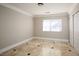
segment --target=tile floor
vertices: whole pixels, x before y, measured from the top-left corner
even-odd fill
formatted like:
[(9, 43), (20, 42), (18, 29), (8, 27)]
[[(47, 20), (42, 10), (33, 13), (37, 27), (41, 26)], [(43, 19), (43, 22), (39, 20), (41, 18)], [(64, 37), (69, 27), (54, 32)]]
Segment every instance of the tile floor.
[(9, 50), (10, 51), (3, 52), (5, 53), (0, 54), (2, 56), (78, 56), (79, 54), (74, 50), (75, 49), (71, 47), (69, 43), (65, 42), (56, 41), (50, 40), (34, 39), (30, 41), (21, 45)]

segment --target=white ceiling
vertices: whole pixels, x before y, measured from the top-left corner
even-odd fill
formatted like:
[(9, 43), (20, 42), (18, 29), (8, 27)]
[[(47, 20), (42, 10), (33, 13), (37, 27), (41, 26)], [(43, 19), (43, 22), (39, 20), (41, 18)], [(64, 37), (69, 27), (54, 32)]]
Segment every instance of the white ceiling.
[(43, 15), (50, 14), (54, 14), (66, 12), (72, 11), (71, 10), (75, 4), (76, 3), (45, 3), (44, 5), (40, 6), (37, 5), (37, 3), (10, 3), (9, 5), (13, 7), (15, 7), (25, 12), (27, 12), (33, 15)]

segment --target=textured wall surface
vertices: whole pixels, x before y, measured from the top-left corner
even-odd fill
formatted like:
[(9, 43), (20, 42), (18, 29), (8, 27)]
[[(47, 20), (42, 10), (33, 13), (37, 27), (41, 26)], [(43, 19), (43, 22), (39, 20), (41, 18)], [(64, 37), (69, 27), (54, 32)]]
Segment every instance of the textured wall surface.
[(30, 38), (33, 34), (33, 21), (31, 16), (25, 15), (21, 13), (15, 11), (11, 9), (1, 6), (0, 7), (0, 48), (3, 48), (8, 46), (11, 45), (15, 44), (26, 39)]
[[(46, 16), (42, 17), (44, 16), (40, 17), (35, 17), (34, 20), (34, 36), (41, 37), (55, 38), (60, 39), (69, 39), (69, 19), (67, 15), (63, 15), (59, 14), (61, 15), (56, 15), (52, 16), (54, 15), (50, 16)], [(47, 20), (45, 19), (53, 19), (51, 20), (56, 19), (62, 19), (62, 32), (43, 32), (42, 27), (43, 29), (42, 23), (43, 25), (43, 20)]]

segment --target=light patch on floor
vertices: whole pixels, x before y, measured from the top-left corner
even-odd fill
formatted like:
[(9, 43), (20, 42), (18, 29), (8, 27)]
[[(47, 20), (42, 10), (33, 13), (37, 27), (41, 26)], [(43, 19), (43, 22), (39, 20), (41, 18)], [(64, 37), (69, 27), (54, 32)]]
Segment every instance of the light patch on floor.
[(21, 45), (7, 51), (1, 54), (0, 55), (3, 56), (78, 56), (78, 53), (73, 49), (75, 48), (71, 47), (71, 45), (69, 43), (65, 42), (58, 41), (48, 40), (36, 39), (34, 39), (30, 41)]
[(61, 51), (57, 49), (46, 48), (42, 48), (42, 53), (39, 55), (48, 56), (53, 56), (51, 55), (56, 56), (60, 56), (61, 55)]

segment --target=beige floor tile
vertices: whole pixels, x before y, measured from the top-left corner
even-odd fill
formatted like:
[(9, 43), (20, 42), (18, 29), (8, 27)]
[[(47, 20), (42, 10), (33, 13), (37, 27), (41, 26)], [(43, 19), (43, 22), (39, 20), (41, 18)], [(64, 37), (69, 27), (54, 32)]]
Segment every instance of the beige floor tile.
[(21, 45), (7, 51), (1, 54), (0, 55), (3, 56), (78, 56), (78, 53), (73, 49), (75, 48), (71, 47), (71, 45), (69, 43), (57, 41), (49, 40), (35, 39), (34, 39), (30, 41)]

